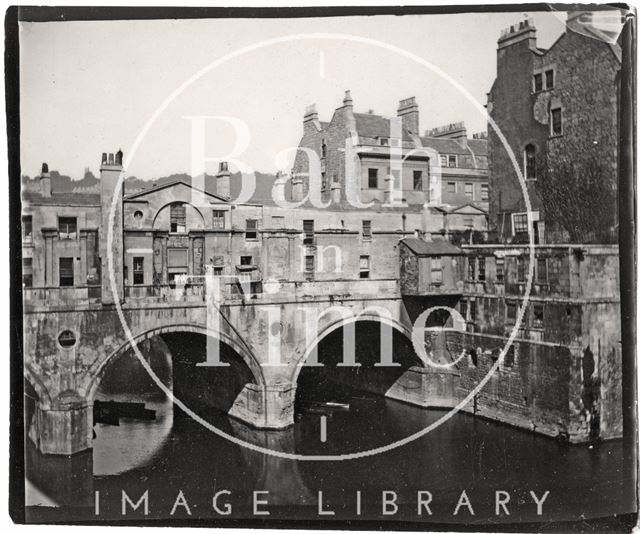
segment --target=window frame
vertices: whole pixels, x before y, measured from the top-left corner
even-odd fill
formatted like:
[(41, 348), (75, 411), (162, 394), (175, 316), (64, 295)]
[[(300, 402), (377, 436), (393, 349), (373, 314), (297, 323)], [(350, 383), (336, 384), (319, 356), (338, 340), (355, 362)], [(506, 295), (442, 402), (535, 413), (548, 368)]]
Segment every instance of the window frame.
[(480, 200), (483, 201), (488, 201), (489, 199), (489, 184), (486, 184), (482, 183), (480, 189)]
[[(422, 170), (414, 169), (413, 172), (413, 190), (416, 191), (423, 191), (423, 172)], [(418, 178), (418, 182), (416, 182), (416, 178)]]
[[(75, 287), (75, 274), (74, 257), (59, 257), (58, 264), (58, 275), (59, 287)], [(70, 263), (71, 274), (63, 277), (63, 268), (62, 270), (63, 261)], [(70, 279), (70, 283), (63, 283), (63, 278)]]
[[(371, 266), (370, 255), (359, 255), (359, 279), (370, 279)], [(363, 268), (363, 260), (365, 260), (365, 265)]]
[(467, 257), (467, 279), (471, 281), (475, 281), (476, 279), (476, 258), (471, 256)]
[[(186, 204), (181, 202), (175, 202), (170, 205), (170, 233), (178, 233), (182, 234), (187, 233), (186, 218)], [(179, 215), (175, 212), (181, 209), (183, 210), (183, 215)], [(179, 222), (181, 220), (183, 220), (183, 224), (181, 226)]]
[[(457, 182), (447, 182), (447, 193), (450, 194), (456, 194), (457, 192)], [(450, 190), (450, 186), (453, 186), (453, 190)]]
[(225, 210), (213, 210), (212, 228), (215, 229), (225, 229), (226, 223), (225, 218)]
[(313, 255), (308, 254), (304, 256), (305, 260), (304, 267), (304, 273), (314, 273), (315, 271), (315, 256)]
[[(451, 154), (447, 156), (448, 162), (448, 167), (453, 168), (457, 168), (458, 166), (458, 156), (456, 155), (451, 155)], [(453, 160), (453, 165), (452, 163)]]
[[(464, 193), (465, 197), (466, 197), (473, 201), (475, 196), (475, 190), (473, 182), (465, 182), (464, 189)], [(471, 194), (469, 195), (467, 190), (469, 185), (471, 189), (470, 192)]]
[[(380, 169), (371, 167), (367, 169), (368, 174), (367, 187), (369, 189), (379, 189), (379, 170)], [(372, 184), (372, 179), (375, 179), (375, 186), (372, 187), (371, 182)]]
[(362, 220), (362, 237), (363, 241), (371, 241), (372, 239), (372, 221), (368, 219), (366, 220)]
[(496, 282), (499, 283), (504, 283), (505, 277), (505, 262), (504, 258), (496, 257)]
[(133, 277), (132, 281), (133, 285), (144, 285), (144, 256), (136, 256), (132, 258), (132, 267)]
[[(21, 219), (22, 225), (22, 244), (33, 244), (33, 219), (32, 215), (23, 215)], [(27, 227), (29, 231), (27, 233)]]
[[(555, 86), (555, 73), (553, 68), (544, 71), (544, 79), (545, 89), (548, 90), (553, 89)], [(549, 84), (549, 75), (551, 75), (551, 84)]]
[[(549, 116), (550, 134), (551, 137), (555, 137), (562, 136), (564, 131), (563, 118), (563, 110), (562, 106), (558, 106), (560, 107), (551, 108), (549, 112)], [(560, 129), (556, 130), (556, 125), (554, 121), (554, 112), (558, 112), (559, 122), (559, 128)]]
[[(534, 72), (532, 81), (533, 83), (533, 92), (535, 93), (540, 92), (544, 90), (544, 78), (542, 72), (538, 72), (540, 73), (535, 73)], [(539, 84), (537, 83), (539, 80)]]
[[(303, 243), (306, 244), (311, 245), (315, 243), (315, 223), (313, 219), (303, 219)], [(310, 229), (308, 228), (310, 225)]]
[(436, 285), (443, 285), (443, 273), (442, 256), (431, 256), (430, 259), (430, 278), (431, 284)]
[[(536, 281), (541, 284), (548, 284), (548, 258), (536, 258)], [(544, 266), (544, 277), (542, 277), (540, 272), (540, 268), (541, 262)]]
[(245, 241), (258, 241), (258, 219), (245, 219)]
[[(78, 220), (77, 216), (58, 216), (58, 238), (61, 240), (76, 240), (78, 236)], [(69, 226), (71, 220), (75, 228), (73, 232), (69, 231)], [(62, 232), (62, 227), (63, 223), (67, 225), (66, 232)]]
[(483, 282), (487, 281), (486, 280), (486, 260), (484, 256), (480, 256), (476, 259), (478, 260), (477, 269), (477, 277), (478, 281)]
[(33, 257), (22, 257), (22, 283), (23, 287), (27, 288), (29, 287), (33, 287)]
[(537, 149), (533, 143), (529, 143), (524, 147), (523, 156), (523, 164), (524, 176), (525, 180), (531, 180), (533, 181), (537, 179), (536, 156)]

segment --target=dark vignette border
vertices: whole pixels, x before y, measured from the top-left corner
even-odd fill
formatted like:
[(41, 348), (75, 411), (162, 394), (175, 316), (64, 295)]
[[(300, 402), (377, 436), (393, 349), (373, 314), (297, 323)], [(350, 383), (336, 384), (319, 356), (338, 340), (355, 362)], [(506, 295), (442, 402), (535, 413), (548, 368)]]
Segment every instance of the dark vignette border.
[[(10, 375), (9, 512), (14, 523), (25, 524), (24, 465), (24, 444), (22, 348), (23, 316), (21, 281), (21, 224), (19, 50), (18, 22), (29, 22), (107, 20), (199, 19), (206, 18), (285, 18), (468, 13), (472, 12), (565, 11), (575, 6), (565, 4), (521, 4), (410, 6), (219, 8), (197, 7), (64, 7), (10, 6), (5, 13), (5, 83), (8, 159), (10, 275)], [(627, 18), (622, 37), (623, 59), (621, 73), (619, 176), (618, 188), (623, 388), (624, 466), (638, 479), (637, 448), (637, 419), (636, 302), (636, 152), (636, 90), (637, 32), (635, 15)], [(406, 521), (331, 521), (273, 520), (269, 521), (222, 519), (218, 520), (100, 521), (82, 520), (61, 522), (52, 517), (47, 523), (96, 525), (253, 528), (374, 530), (433, 531), (493, 531), (498, 525), (428, 524)], [(544, 531), (549, 532), (583, 532), (628, 531), (637, 523), (637, 513), (623, 516), (594, 519), (588, 521), (502, 524), (498, 528), (504, 532)], [(614, 8), (631, 9), (627, 3), (611, 3), (604, 5), (588, 5), (590, 11)]]

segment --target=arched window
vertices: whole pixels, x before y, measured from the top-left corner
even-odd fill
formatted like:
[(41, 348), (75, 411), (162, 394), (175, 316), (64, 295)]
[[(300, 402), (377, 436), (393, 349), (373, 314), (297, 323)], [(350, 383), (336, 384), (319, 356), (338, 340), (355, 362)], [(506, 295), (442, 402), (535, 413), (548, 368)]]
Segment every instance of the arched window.
[(525, 148), (524, 152), (525, 174), (525, 179), (534, 180), (536, 179), (536, 150), (534, 145), (528, 144)]
[(175, 203), (170, 206), (170, 232), (185, 233), (186, 231), (186, 209), (184, 203)]

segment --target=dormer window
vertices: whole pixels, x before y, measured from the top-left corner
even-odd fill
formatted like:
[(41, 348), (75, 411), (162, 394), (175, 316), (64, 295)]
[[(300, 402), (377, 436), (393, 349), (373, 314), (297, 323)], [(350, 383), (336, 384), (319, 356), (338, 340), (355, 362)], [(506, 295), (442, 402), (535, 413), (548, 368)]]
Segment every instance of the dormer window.
[(451, 167), (457, 167), (457, 156), (455, 155), (449, 155), (448, 158), (448, 166)]

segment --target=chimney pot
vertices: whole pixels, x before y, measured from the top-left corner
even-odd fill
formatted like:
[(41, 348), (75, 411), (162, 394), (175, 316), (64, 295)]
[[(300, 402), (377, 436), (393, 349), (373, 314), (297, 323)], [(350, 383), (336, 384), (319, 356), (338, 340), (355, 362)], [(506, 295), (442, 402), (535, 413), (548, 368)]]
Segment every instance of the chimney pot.
[(44, 174), (48, 173), (49, 171), (48, 166), (49, 165), (45, 162), (42, 163), (41, 173)]
[(115, 161), (116, 165), (122, 165), (123, 155), (123, 153), (121, 149), (120, 148), (116, 154), (116, 158)]
[(107, 158), (107, 153), (102, 153), (102, 164), (105, 165), (106, 165), (108, 161)]
[(343, 101), (343, 105), (346, 106), (352, 106), (353, 104), (353, 102), (350, 90), (347, 90), (346, 89), (345, 94)]

